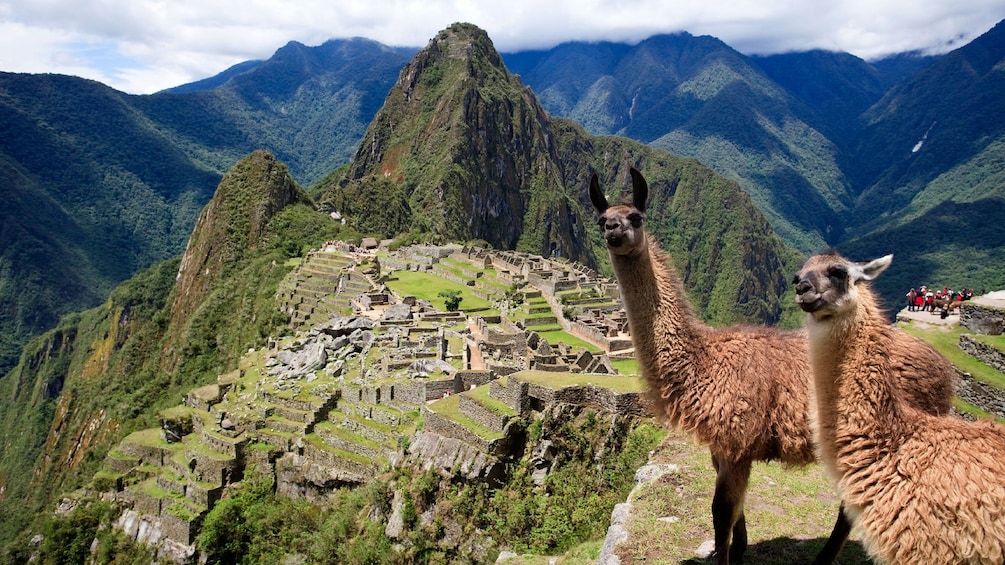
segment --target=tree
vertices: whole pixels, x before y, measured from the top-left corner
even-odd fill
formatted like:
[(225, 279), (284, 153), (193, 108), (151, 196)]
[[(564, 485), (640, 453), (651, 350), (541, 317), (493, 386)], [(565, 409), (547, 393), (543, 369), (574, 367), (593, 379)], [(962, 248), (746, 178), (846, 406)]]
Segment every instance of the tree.
[(442, 291), (438, 293), (438, 296), (443, 297), (445, 301), (445, 307), (448, 312), (453, 312), (459, 310), (459, 305), (463, 298), (460, 291), (456, 290), (451, 291)]

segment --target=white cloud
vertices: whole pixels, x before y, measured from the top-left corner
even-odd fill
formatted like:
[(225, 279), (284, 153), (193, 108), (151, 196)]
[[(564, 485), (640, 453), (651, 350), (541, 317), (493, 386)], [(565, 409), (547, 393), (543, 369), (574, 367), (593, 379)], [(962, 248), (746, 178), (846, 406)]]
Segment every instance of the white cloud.
[(389, 45), (423, 47), (438, 31), (457, 21), (470, 22), (486, 30), (500, 52), (546, 48), (571, 40), (635, 42), (654, 34), (686, 31), (696, 35), (714, 35), (742, 53), (761, 54), (818, 48), (846, 51), (867, 59), (909, 50), (944, 51), (967, 43), (1005, 17), (1005, 4), (999, 0), (839, 0), (823, 3), (812, 0), (712, 0), (685, 3), (660, 0), (508, 0), (502, 3), (473, 0), (126, 0), (0, 0), (0, 70), (11, 72), (55, 72), (89, 77), (130, 93), (147, 93), (214, 75), (241, 61), (267, 58), (291, 40), (317, 46), (329, 38), (367, 37)]

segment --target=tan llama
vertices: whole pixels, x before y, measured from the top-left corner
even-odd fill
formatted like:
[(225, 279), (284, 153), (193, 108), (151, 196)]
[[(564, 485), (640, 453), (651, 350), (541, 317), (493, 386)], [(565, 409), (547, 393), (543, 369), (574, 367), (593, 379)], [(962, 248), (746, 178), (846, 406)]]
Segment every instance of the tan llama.
[(1005, 428), (986, 421), (972, 423), (950, 416), (932, 416), (904, 404), (892, 379), (895, 368), (889, 361), (901, 353), (890, 348), (883, 338), (891, 329), (868, 283), (890, 266), (892, 255), (864, 263), (851, 262), (837, 254), (824, 254), (811, 257), (795, 277), (797, 302), (806, 313), (817, 412), (815, 426), (824, 467), (836, 483), (845, 508), (860, 532), (868, 552), (881, 564), (1005, 564)]
[[(809, 367), (806, 334), (802, 331), (785, 331), (762, 326), (738, 326), (716, 329), (708, 327), (695, 316), (678, 273), (652, 236), (643, 231), (648, 185), (640, 172), (631, 167), (633, 205), (609, 205), (594, 174), (589, 189), (621, 291), (636, 354), (647, 388), (650, 405), (658, 418), (709, 446), (717, 475), (712, 507), (716, 561), (720, 565), (741, 561), (748, 542), (743, 509), (752, 461), (777, 461), (800, 467), (814, 461), (816, 456), (808, 414)], [(956, 373), (944, 358), (921, 341), (902, 332), (889, 338), (914, 351), (898, 361), (907, 394), (914, 405), (933, 413), (946, 413), (951, 406)], [(831, 563), (842, 548), (851, 526), (840, 511), (833, 531), (814, 563)]]

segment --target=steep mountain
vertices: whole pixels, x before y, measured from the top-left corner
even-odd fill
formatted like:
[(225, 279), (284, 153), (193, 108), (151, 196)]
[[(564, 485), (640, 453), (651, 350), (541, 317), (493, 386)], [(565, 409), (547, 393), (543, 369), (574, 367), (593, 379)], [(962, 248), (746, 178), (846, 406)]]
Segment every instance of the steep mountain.
[(851, 54), (814, 50), (814, 51), (758, 57), (752, 57), (751, 61), (764, 71), (771, 79), (804, 104), (814, 113), (812, 120), (836, 145), (846, 149), (849, 143), (853, 143), (859, 130), (857, 119), (863, 112), (880, 99), (886, 90), (880, 73), (874, 66)]
[[(739, 319), (772, 321), (779, 319), (785, 283), (782, 267), (785, 251), (740, 187), (695, 162), (622, 138), (590, 136), (572, 121), (551, 119), (526, 87), (506, 69), (485, 32), (470, 24), (455, 24), (438, 34), (403, 70), (348, 166), (322, 187), (322, 205), (342, 214), (358, 231), (379, 233), (387, 237), (407, 231), (455, 240), (481, 239), (496, 247), (566, 257), (595, 267), (608, 261), (592, 221), (593, 212), (585, 191), (590, 174), (597, 170), (609, 186), (627, 186), (627, 164), (644, 170), (655, 193), (651, 213), (662, 238), (675, 254), (701, 309), (717, 323)], [(748, 244), (753, 238), (762, 241), (758, 247)]]
[(1005, 233), (996, 219), (1005, 211), (1005, 164), (1002, 160), (1005, 132), (1005, 21), (971, 43), (950, 53), (891, 90), (862, 116), (867, 124), (855, 153), (857, 200), (848, 220), (854, 237), (841, 246), (861, 256), (892, 252), (899, 257), (904, 269), (878, 287), (888, 293), (920, 284), (994, 289), (1003, 286), (1000, 266), (1005, 258)]
[[(940, 207), (948, 198), (965, 206), (995, 189), (1001, 167), (994, 158), (1001, 88), (994, 66), (998, 27), (966, 48), (942, 57), (898, 56), (866, 64), (851, 56), (817, 52), (747, 59), (713, 37), (658, 36), (634, 46), (609, 43), (568, 43), (550, 50), (506, 55), (503, 61), (531, 87), (546, 112), (580, 121), (590, 133), (618, 133), (696, 159), (740, 183), (785, 241), (804, 252), (871, 236), (888, 219), (913, 233), (939, 222), (901, 223), (935, 213), (951, 225), (958, 207)], [(391, 48), (364, 39), (331, 41), (313, 48), (292, 41), (267, 60), (239, 64), (215, 77), (149, 96), (128, 96), (92, 82), (68, 76), (0, 74), (0, 160), (5, 201), (0, 220), (0, 376), (13, 365), (27, 337), (54, 326), (60, 315), (97, 304), (113, 286), (144, 267), (180, 253), (198, 213), (225, 171), (250, 151), (265, 148), (289, 166), (293, 177), (308, 187), (348, 161), (414, 50)], [(958, 272), (958, 258), (975, 254), (974, 235), (961, 230), (958, 246), (929, 253), (926, 266), (906, 275), (915, 281)], [(506, 200), (473, 207), (489, 217), (505, 208), (512, 215), (477, 234), (501, 242), (498, 232), (521, 223), (526, 211)], [(894, 82), (912, 77), (861, 118), (851, 115)], [(412, 228), (413, 211), (379, 207), (378, 216)], [(480, 197), (490, 195), (491, 174), (474, 180)], [(981, 274), (980, 282), (959, 279), (958, 285), (998, 285)], [(923, 234), (930, 247), (947, 236), (928, 231)], [(909, 151), (937, 121), (919, 153)], [(451, 234), (470, 219), (451, 218)], [(548, 225), (542, 216), (528, 225), (543, 231)], [(439, 197), (422, 192), (421, 209)], [(564, 230), (563, 214), (550, 230)], [(969, 264), (991, 258), (980, 251)], [(541, 171), (539, 185), (553, 182)]]
[(286, 321), (276, 309), (274, 299), (278, 282), (289, 269), (290, 240), (296, 241), (295, 254), (310, 237), (336, 237), (339, 229), (331, 219), (316, 211), (290, 177), (287, 168), (266, 152), (256, 152), (237, 163), (222, 181), (193, 232), (186, 256), (153, 265), (117, 287), (103, 305), (65, 317), (58, 327), (33, 340), (23, 351), (19, 364), (0, 383), (0, 512), (3, 516), (0, 540), (9, 541), (40, 508), (51, 508), (56, 496), (80, 486), (97, 468), (111, 444), (130, 431), (156, 424), (154, 408), (173, 404), (186, 389), (206, 383), (233, 366), (241, 354), (261, 343), (265, 335), (279, 335)]
[(5, 135), (0, 136), (0, 180), (4, 189), (5, 206), (0, 207), (0, 335), (3, 342), (0, 354), (0, 376), (13, 365), (27, 338), (54, 325), (61, 315), (95, 305), (118, 283), (141, 269), (176, 254), (190, 232), (197, 210), (209, 197), (219, 177), (185, 152), (130, 104), (131, 98), (93, 81), (55, 75), (28, 75), (1, 73), (0, 82), (0, 121)]
[[(507, 72), (484, 30), (458, 23), (437, 35), (403, 70), (349, 165), (334, 173), (322, 193), (344, 214), (349, 227), (342, 226), (317, 209), (273, 154), (256, 150), (226, 172), (209, 203), (203, 208), (182, 258), (157, 264), (116, 288), (104, 305), (72, 315), (24, 349), (19, 365), (0, 381), (0, 511), (5, 517), (0, 539), (11, 540), (40, 509), (51, 508), (58, 494), (79, 487), (96, 469), (115, 440), (134, 430), (156, 426), (154, 410), (176, 404), (182, 392), (234, 369), (240, 354), (283, 332), (285, 319), (274, 300), (278, 281), (294, 264), (286, 259), (323, 240), (359, 236), (352, 227), (388, 235), (409, 228), (418, 236), (483, 239), (493, 244), (582, 260), (604, 269), (606, 257), (586, 190), (591, 173), (600, 173), (615, 202), (628, 191), (628, 165), (644, 170), (650, 183), (650, 225), (665, 247), (673, 253), (699, 311), (714, 324), (743, 320), (777, 321), (782, 316), (786, 276), (793, 258), (740, 187), (692, 159), (685, 159), (622, 137), (593, 137), (572, 121), (550, 119), (527, 88)], [(386, 214), (381, 223), (372, 221), (371, 214)]]
[(97, 305), (115, 285), (142, 269), (181, 252), (199, 212), (211, 196), (222, 174), (246, 154), (264, 147), (290, 164), (293, 176), (307, 185), (346, 161), (411, 52), (359, 39), (331, 41), (312, 49), (292, 41), (267, 61), (237, 66), (207, 82), (149, 96), (129, 96), (92, 81), (67, 76), (0, 73), (0, 182), (7, 205), (0, 207), (0, 361), (0, 377), (15, 364), (19, 350), (29, 337), (54, 326), (61, 315)]
[[(1005, 85), (1002, 81), (1003, 26), (1002, 22), (970, 44), (940, 57), (906, 53), (867, 63), (847, 54), (816, 52), (745, 58), (712, 39), (682, 35), (654, 37), (634, 47), (590, 44), (581, 52), (598, 55), (594, 65), (575, 58), (578, 45), (567, 44), (548, 51), (506, 56), (507, 63), (535, 90), (550, 94), (541, 98), (546, 109), (556, 115), (575, 117), (591, 129), (629, 136), (682, 155), (693, 156), (725, 176), (738, 179), (784, 239), (806, 253), (828, 245), (862, 258), (893, 252), (900, 257), (898, 271), (877, 284), (889, 304), (897, 304), (906, 289), (921, 283), (995, 289), (1003, 284), (998, 270), (1004, 249), (997, 225), (984, 219), (1001, 208), (1001, 131)], [(574, 76), (575, 88), (563, 87)]]
[[(839, 162), (839, 148), (826, 135), (827, 122), (816, 122), (817, 114), (804, 102), (790, 94), (749, 59), (713, 37), (682, 34), (654, 36), (631, 47), (601, 43), (584, 47), (585, 54), (599, 53), (598, 62), (589, 66), (568, 55), (574, 46), (561, 46), (533, 57), (524, 55), (506, 61), (535, 92), (542, 92), (542, 105), (551, 113), (580, 121), (593, 133), (623, 135), (678, 154), (695, 158), (729, 178), (736, 178), (770, 220), (775, 230), (789, 243), (806, 252), (839, 240), (843, 233), (842, 215), (852, 204), (847, 180)], [(572, 74), (577, 74), (574, 88), (564, 85)]]

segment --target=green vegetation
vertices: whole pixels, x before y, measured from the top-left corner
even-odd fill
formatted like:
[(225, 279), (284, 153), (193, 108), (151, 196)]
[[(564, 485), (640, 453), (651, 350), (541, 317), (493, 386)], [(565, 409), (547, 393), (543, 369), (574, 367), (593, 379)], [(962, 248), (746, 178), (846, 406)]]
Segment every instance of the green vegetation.
[(393, 279), (388, 280), (386, 284), (393, 291), (402, 296), (411, 296), (428, 301), (436, 308), (442, 311), (446, 311), (446, 298), (440, 294), (457, 292), (460, 299), (465, 303), (465, 310), (488, 315), (494, 311), (490, 311), (491, 303), (474, 295), (469, 287), (426, 272), (408, 271), (396, 271)]
[[(955, 366), (962, 371), (969, 373), (977, 380), (1005, 389), (1005, 374), (979, 361), (962, 350), (959, 346), (960, 335), (967, 334), (981, 339), (986, 336), (975, 336), (967, 329), (957, 325), (948, 328), (939, 326), (925, 326), (913, 323), (902, 323), (897, 324), (907, 332), (926, 341)], [(986, 340), (1004, 350), (1005, 340), (1000, 336)]]
[[(158, 467), (143, 465), (126, 474), (97, 470), (120, 439), (171, 451), (159, 436), (157, 418), (214, 417), (177, 407), (178, 397), (247, 363), (245, 352), (287, 332), (285, 315), (275, 308), (276, 289), (301, 256), (324, 240), (394, 236), (394, 244), (476, 240), (481, 245), (573, 259), (611, 273), (584, 189), (589, 173), (598, 172), (611, 196), (621, 196), (625, 162), (641, 167), (651, 181), (650, 226), (679, 269), (698, 313), (713, 326), (740, 321), (799, 324), (785, 280), (799, 258), (775, 234), (805, 251), (833, 241), (857, 259), (895, 251), (906, 270), (878, 281), (881, 292), (896, 298), (919, 282), (993, 288), (1000, 282), (1005, 230), (985, 218), (1005, 215), (999, 180), (1001, 142), (993, 137), (993, 121), (974, 104), (997, 108), (997, 99), (961, 104), (958, 92), (934, 102), (916, 82), (906, 109), (878, 106), (860, 146), (868, 159), (899, 164), (840, 170), (836, 156), (843, 149), (818, 133), (829, 129), (798, 120), (761, 76), (715, 57), (689, 57), (715, 64), (690, 70), (670, 101), (644, 88), (590, 111), (567, 99), (569, 111), (593, 124), (614, 124), (603, 112), (625, 113), (616, 101), (632, 99), (643, 109), (621, 132), (711, 162), (724, 177), (698, 163), (623, 138), (590, 136), (572, 120), (549, 119), (518, 78), (508, 73), (483, 30), (457, 23), (439, 34), (406, 69), (417, 80), (395, 82), (405, 56), (384, 47), (357, 50), (339, 42), (311, 50), (293, 42), (266, 68), (283, 69), (283, 60), (318, 61), (306, 78), (288, 81), (289, 73), (248, 72), (218, 89), (135, 98), (74, 77), (2, 75), (7, 120), (0, 178), (8, 192), (0, 237), (0, 475), (0, 539), (7, 561), (146, 563), (153, 558), (105, 526), (116, 512), (107, 504), (88, 500), (65, 517), (49, 513), (56, 497), (82, 487), (121, 484), (159, 496), (173, 515), (189, 519), (200, 511), (155, 484)], [(211, 563), (298, 561), (325, 563), (488, 561), (501, 543), (534, 554), (588, 555), (592, 561), (613, 504), (625, 499), (634, 471), (663, 433), (646, 423), (627, 430), (589, 410), (522, 423), (531, 442), (547, 436), (559, 453), (543, 486), (525, 458), (506, 462), (506, 485), (442, 480), (435, 473), (395, 470), (356, 490), (337, 490), (327, 506), (277, 497), (268, 481), (244, 480), (208, 515), (198, 543)], [(750, 522), (766, 524), (756, 539), (782, 563), (797, 560), (781, 537), (815, 538), (832, 518), (810, 502), (826, 497), (813, 472), (778, 475), (770, 465), (754, 472), (793, 506), (771, 497), (748, 500)], [(651, 498), (659, 517), (680, 517), (686, 535), (648, 539), (630, 557), (654, 561), (654, 546), (692, 547), (707, 518), (707, 452), (695, 451), (706, 467)], [(401, 272), (388, 285), (447, 310), (497, 313), (469, 287), (425, 273)], [(901, 113), (936, 116), (952, 135), (939, 131), (909, 168), (889, 142), (918, 137)], [(550, 387), (596, 384), (622, 391), (640, 391), (638, 377), (572, 377), (547, 373), (527, 377)], [(529, 311), (541, 302), (499, 285), (488, 270), (480, 284), (525, 310), (520, 321), (541, 321), (553, 315)], [(398, 554), (384, 533), (398, 491), (405, 531)], [(455, 534), (486, 542), (456, 557), (436, 543)], [(499, 436), (460, 416), (455, 397), (432, 408), (491, 438)], [(1005, 378), (963, 357), (958, 361), (980, 379), (1002, 387)], [(260, 355), (234, 387), (252, 391), (265, 368)], [(587, 346), (551, 323), (536, 327), (545, 339)], [(311, 189), (299, 187), (285, 165), (263, 151), (239, 158), (261, 146), (271, 147)], [(448, 260), (441, 267), (471, 283), (464, 265)], [(783, 516), (798, 516), (810, 531), (793, 534)], [(937, 346), (956, 360), (951, 336), (934, 336)], [(372, 115), (360, 156), (344, 166)], [(590, 293), (564, 296), (569, 316)], [(469, 393), (500, 414), (507, 410), (478, 391)], [(987, 70), (968, 59), (966, 83)], [(638, 374), (635, 360), (615, 362), (621, 372)], [(283, 395), (305, 399), (318, 397), (307, 387)], [(674, 117), (664, 104), (689, 113), (679, 124)], [(330, 220), (332, 210), (348, 218), (348, 227)], [(34, 534), (43, 534), (42, 543), (28, 556)], [(374, 463), (355, 454), (336, 453), (359, 463)], [(638, 56), (635, 76), (649, 76)], [(359, 366), (348, 369), (346, 380), (361, 376)], [(975, 83), (972, 92), (1000, 93)], [(304, 440), (322, 448), (317, 435)]]
[[(663, 434), (653, 425), (641, 424), (628, 429), (622, 444), (600, 450), (611, 423), (589, 411), (567, 420), (545, 423), (559, 427), (549, 436), (561, 440), (564, 455), (545, 486), (535, 486), (529, 474), (531, 469), (521, 462), (513, 471), (515, 475), (502, 489), (490, 490), (481, 482), (455, 482), (441, 479), (434, 472), (399, 469), (359, 488), (334, 490), (327, 504), (319, 505), (275, 495), (270, 480), (263, 477), (246, 479), (208, 513), (196, 543), (210, 563), (257, 563), (278, 561), (290, 554), (302, 555), (313, 563), (463, 562), (472, 558), (467, 549), (447, 552), (436, 545), (447, 520), (464, 529), (465, 536), (480, 530), (477, 540), (498, 540), (488, 551), (498, 553), (499, 541), (513, 542), (517, 551), (551, 555), (571, 550), (569, 560), (584, 552), (595, 555), (614, 501), (624, 500), (636, 469)], [(407, 542), (393, 549), (391, 540), (384, 535), (396, 490), (404, 494), (400, 511)], [(420, 523), (418, 514), (435, 507), (433, 523)]]
[[(715, 475), (706, 448), (698, 445), (682, 434), (672, 433), (658, 447), (651, 461), (660, 464), (671, 464), (678, 467), (662, 478), (642, 486), (630, 497), (633, 508), (629, 539), (616, 550), (623, 563), (631, 561), (669, 565), (696, 562), (695, 550), (711, 536), (712, 528), (710, 511)], [(817, 464), (801, 469), (787, 468), (776, 463), (755, 463), (745, 504), (749, 543), (744, 562), (757, 565), (784, 565), (809, 561), (822, 547), (831, 530), (838, 508), (838, 499), (829, 480)], [(863, 565), (871, 563), (854, 533), (840, 554), (840, 563)]]
[(571, 386), (581, 386), (591, 384), (599, 387), (611, 389), (617, 392), (641, 392), (644, 385), (641, 379), (632, 376), (616, 375), (596, 375), (577, 373), (557, 373), (545, 371), (524, 371), (519, 374), (521, 379), (529, 382), (533, 382), (556, 389)]
[(438, 297), (443, 298), (444, 302), (444, 309), (449, 312), (453, 312), (458, 310), (460, 304), (463, 299), (459, 290), (453, 290), (451, 291), (442, 291), (437, 294)]

